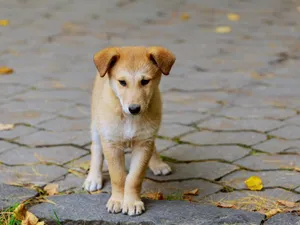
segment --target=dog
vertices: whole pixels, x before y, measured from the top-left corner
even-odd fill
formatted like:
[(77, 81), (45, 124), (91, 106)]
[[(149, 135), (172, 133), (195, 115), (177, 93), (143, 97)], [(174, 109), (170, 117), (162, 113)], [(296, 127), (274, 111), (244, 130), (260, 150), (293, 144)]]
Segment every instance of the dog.
[[(102, 171), (104, 156), (106, 160), (111, 180), (112, 193), (106, 205), (108, 212), (113, 213), (117, 213), (121, 212), (132, 216), (141, 214), (145, 209), (144, 204), (141, 200), (141, 188), (147, 167), (148, 166), (155, 175), (166, 175), (172, 172), (170, 166), (162, 161), (155, 147), (155, 138), (158, 132), (160, 126), (162, 114), (162, 101), (159, 86), (162, 74), (168, 75), (176, 59), (175, 55), (166, 48), (158, 46), (149, 47), (137, 46), (127, 46), (125, 47), (109, 47), (102, 50), (94, 55), (94, 62), (98, 71), (94, 83), (92, 96), (91, 117), (91, 135), (92, 139), (90, 169), (87, 177), (83, 185), (87, 191), (95, 191), (102, 188)], [(127, 176), (125, 168), (124, 150), (129, 146), (132, 152), (130, 168)]]

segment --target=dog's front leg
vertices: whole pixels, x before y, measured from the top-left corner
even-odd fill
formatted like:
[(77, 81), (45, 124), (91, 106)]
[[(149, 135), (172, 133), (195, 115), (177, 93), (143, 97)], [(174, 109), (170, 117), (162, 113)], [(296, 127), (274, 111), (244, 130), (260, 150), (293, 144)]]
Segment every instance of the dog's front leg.
[(129, 173), (127, 176), (125, 184), (124, 200), (123, 207), (123, 213), (130, 215), (138, 215), (142, 213), (145, 209), (144, 204), (141, 200), (141, 189), (142, 183), (147, 167), (149, 161), (151, 157), (154, 145), (154, 141), (145, 141), (143, 142), (134, 142), (133, 148), (130, 169)]
[(124, 188), (126, 176), (125, 165), (124, 150), (124, 146), (123, 144), (113, 143), (102, 141), (102, 145), (104, 154), (107, 161), (110, 177), (111, 178), (112, 194), (106, 205), (108, 212), (115, 213), (119, 213), (122, 209), (123, 200), (124, 196)]

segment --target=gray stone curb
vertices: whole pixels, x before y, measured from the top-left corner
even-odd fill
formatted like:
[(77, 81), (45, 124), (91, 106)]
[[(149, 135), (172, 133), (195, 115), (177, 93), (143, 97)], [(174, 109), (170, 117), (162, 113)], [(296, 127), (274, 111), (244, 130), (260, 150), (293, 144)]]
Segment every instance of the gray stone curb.
[(56, 204), (44, 203), (31, 207), (29, 210), (39, 218), (45, 220), (48, 225), (56, 225), (54, 214), (55, 211), (59, 219), (62, 224), (75, 225), (83, 224), (88, 225), (116, 224), (120, 225), (127, 224), (136, 224), (159, 225), (176, 224), (193, 225), (197, 224), (202, 225), (232, 224), (247, 225), (260, 225), (264, 219), (264, 215), (257, 213), (238, 210), (224, 209), (208, 205), (203, 205), (182, 201), (169, 201), (163, 200), (159, 201), (145, 200), (146, 212), (140, 216), (132, 217), (120, 214), (109, 214), (106, 210), (105, 205), (109, 197), (109, 194), (88, 195), (90, 194), (71, 194), (73, 195), (54, 196), (48, 198)]

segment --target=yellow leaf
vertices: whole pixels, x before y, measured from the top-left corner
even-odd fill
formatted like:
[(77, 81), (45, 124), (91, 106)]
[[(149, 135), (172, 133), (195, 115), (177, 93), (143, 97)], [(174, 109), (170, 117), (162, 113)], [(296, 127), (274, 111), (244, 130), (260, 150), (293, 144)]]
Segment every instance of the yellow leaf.
[(265, 213), (266, 217), (269, 218), (277, 214), (278, 213), (280, 213), (282, 211), (278, 208), (274, 209), (272, 209)]
[(85, 177), (85, 174), (77, 170), (73, 169), (69, 169), (68, 172), (74, 174), (76, 176), (81, 177)]
[(215, 205), (218, 207), (223, 208), (236, 208), (236, 206), (232, 204), (228, 203), (219, 202)]
[(197, 188), (195, 189), (194, 189), (190, 191), (186, 191), (185, 190), (184, 195), (198, 195), (199, 189)]
[(236, 21), (240, 20), (240, 16), (237, 14), (234, 13), (231, 13), (227, 14), (227, 16), (228, 20), (232, 21)]
[(190, 19), (190, 15), (186, 13), (183, 13), (180, 18), (182, 19), (180, 20), (186, 21)]
[(1, 67), (0, 68), (0, 74), (5, 75), (10, 74), (14, 72), (12, 68), (9, 68), (5, 66)]
[(263, 186), (262, 181), (260, 178), (261, 177), (256, 176), (252, 176), (248, 178), (245, 182), (246, 186), (251, 190), (256, 191), (262, 190)]
[(8, 20), (0, 20), (0, 26), (6, 26), (10, 23), (9, 22)]
[(227, 33), (231, 32), (231, 27), (227, 26), (218, 26), (220, 27), (216, 27), (215, 32), (218, 33)]
[(48, 184), (44, 187), (44, 191), (46, 191), (46, 193), (50, 196), (54, 195), (58, 193), (58, 184), (50, 183), (52, 184)]
[(98, 191), (89, 192), (92, 194), (99, 194), (103, 192), (102, 190), (96, 190)]
[(26, 213), (27, 211), (24, 204), (20, 204), (13, 212), (14, 216), (17, 220), (24, 220), (25, 218)]
[(292, 208), (296, 206), (296, 203), (294, 202), (292, 202), (284, 200), (277, 200), (277, 203), (280, 205), (287, 206), (285, 207)]
[(35, 225), (45, 225), (45, 222), (43, 221), (39, 222)]
[(10, 130), (14, 128), (14, 124), (4, 124), (0, 123), (0, 131), (9, 130)]

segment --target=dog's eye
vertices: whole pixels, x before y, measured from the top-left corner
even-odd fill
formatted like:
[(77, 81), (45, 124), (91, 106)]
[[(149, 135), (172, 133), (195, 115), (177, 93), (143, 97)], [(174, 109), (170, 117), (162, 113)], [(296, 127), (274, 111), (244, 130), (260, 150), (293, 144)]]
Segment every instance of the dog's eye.
[(141, 83), (143, 86), (147, 85), (150, 81), (151, 80), (147, 80), (143, 79), (142, 78)]
[(122, 80), (119, 80), (120, 85), (125, 86), (126, 86), (126, 81)]

